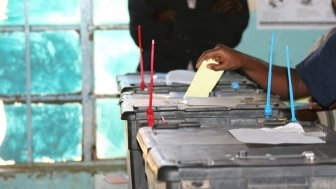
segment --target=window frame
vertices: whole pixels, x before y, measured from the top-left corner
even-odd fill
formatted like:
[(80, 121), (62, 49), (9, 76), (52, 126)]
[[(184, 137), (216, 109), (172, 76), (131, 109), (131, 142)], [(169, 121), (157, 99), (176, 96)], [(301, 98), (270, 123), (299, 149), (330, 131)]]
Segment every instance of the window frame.
[[(115, 99), (120, 97), (118, 94), (95, 94), (94, 89), (95, 88), (94, 83), (94, 33), (97, 30), (128, 30), (128, 24), (112, 24), (94, 25), (93, 0), (79, 0), (80, 6), (80, 22), (78, 25), (74, 24), (70, 25), (30, 25), (29, 18), (29, 0), (24, 0), (24, 25), (12, 26), (0, 25), (0, 33), (11, 32), (15, 32), (19, 31), (24, 32), (25, 38), (26, 92), (26, 95), (10, 95), (0, 96), (4, 103), (5, 104), (24, 103), (27, 107), (26, 115), (27, 117), (26, 125), (27, 131), (27, 163), (33, 163), (32, 136), (33, 136), (32, 125), (32, 103), (59, 104), (76, 102), (82, 105), (83, 128), (82, 145), (82, 161), (91, 161), (98, 160), (96, 149), (96, 112), (95, 107), (96, 103), (96, 99), (101, 98)], [(37, 95), (31, 95), (31, 74), (30, 33), (33, 32), (56, 31), (67, 31), (69, 30), (74, 30), (79, 33), (80, 43), (80, 49), (82, 65), (82, 91), (78, 94)]]

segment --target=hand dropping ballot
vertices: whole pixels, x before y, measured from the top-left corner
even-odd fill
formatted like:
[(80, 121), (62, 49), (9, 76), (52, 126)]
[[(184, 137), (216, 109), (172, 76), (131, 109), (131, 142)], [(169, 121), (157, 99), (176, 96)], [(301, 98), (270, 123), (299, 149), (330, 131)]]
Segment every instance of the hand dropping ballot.
[(187, 91), (186, 92), (184, 97), (208, 97), (210, 92), (211, 92), (219, 80), (224, 71), (215, 71), (208, 68), (207, 67), (208, 64), (213, 63), (219, 63), (212, 59), (210, 59), (202, 62), (202, 63), (195, 75)]

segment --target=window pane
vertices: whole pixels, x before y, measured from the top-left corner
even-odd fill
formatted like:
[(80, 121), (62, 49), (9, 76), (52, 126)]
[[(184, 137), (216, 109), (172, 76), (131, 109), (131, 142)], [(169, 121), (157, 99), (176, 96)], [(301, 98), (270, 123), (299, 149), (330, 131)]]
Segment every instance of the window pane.
[(82, 144), (81, 146), (82, 138), (82, 110), (80, 104), (68, 104), (64, 105), (34, 105), (33, 108), (32, 118), (33, 130), (33, 162), (50, 162), (57, 161), (55, 162), (70, 161), (80, 161), (82, 154)]
[[(77, 32), (71, 31), (67, 32), (55, 32), (31, 33), (30, 39), (31, 43), (31, 55), (32, 77), (32, 94), (52, 94), (77, 92), (81, 90), (82, 83), (81, 80), (81, 71), (82, 67), (80, 57), (79, 36)], [(26, 90), (26, 86), (25, 45), (24, 33), (15, 32), (17, 33), (0, 33), (0, 94), (12, 95), (19, 94), (25, 94)]]
[(131, 38), (128, 30), (123, 30), (119, 31), (96, 31), (94, 36), (95, 40), (94, 58), (95, 66), (95, 93), (107, 93), (114, 94), (118, 93), (118, 90), (115, 78), (117, 75), (124, 74), (128, 72), (135, 72), (139, 61), (139, 51), (135, 44)]
[(79, 2), (79, 0), (66, 0), (68, 1), (60, 0), (31, 0), (29, 1), (30, 11), (30, 15), (29, 19), (31, 24), (49, 24), (47, 25), (54, 24), (78, 24), (80, 19)]
[[(29, 0), (29, 7), (30, 9), (29, 14), (29, 18), (30, 24), (42, 24), (46, 25), (55, 24), (78, 24), (80, 20), (79, 7), (79, 0), (69, 0), (65, 1), (57, 0), (47, 0), (49, 1), (41, 0)], [(24, 25), (24, 0), (0, 0), (0, 25)]]
[(120, 119), (120, 109), (118, 103), (118, 99), (109, 99), (107, 100), (97, 100), (96, 112), (97, 126), (96, 134), (97, 138), (96, 145), (97, 143), (97, 155), (99, 159), (126, 157), (125, 133), (124, 121)]
[[(82, 138), (82, 125), (81, 106), (77, 104), (68, 104), (64, 105), (33, 105), (32, 117), (33, 133), (33, 162), (48, 162), (77, 161), (81, 161), (82, 148), (81, 144)], [(26, 105), (6, 105), (5, 107), (7, 123), (7, 128), (5, 137), (2, 145), (0, 149), (0, 158), (6, 161), (14, 161), (17, 163), (25, 163), (27, 160), (27, 140), (26, 117)]]
[(27, 160), (27, 150), (26, 115), (26, 106), (21, 104), (14, 105), (5, 105), (5, 109), (7, 125), (6, 134), (0, 149), (0, 158), (6, 161), (12, 161), (18, 163), (25, 163)]
[(65, 32), (53, 32), (31, 33), (31, 54), (32, 76), (32, 94), (45, 94), (66, 93), (77, 92), (81, 90), (81, 71), (82, 67), (80, 57), (79, 36), (77, 32), (73, 31), (69, 31)]
[(127, 5), (127, 1), (125, 0), (94, 0), (94, 22), (96, 25), (101, 24), (126, 24), (129, 22), (129, 18)]
[(25, 69), (26, 71), (25, 62), (25, 41), (24, 34), (19, 32), (12, 33), (0, 33), (0, 94), (5, 95), (3, 94), (10, 95), (21, 94), (25, 94), (26, 88), (26, 78)]
[(0, 0), (0, 25), (20, 25), (24, 24), (24, 0)]

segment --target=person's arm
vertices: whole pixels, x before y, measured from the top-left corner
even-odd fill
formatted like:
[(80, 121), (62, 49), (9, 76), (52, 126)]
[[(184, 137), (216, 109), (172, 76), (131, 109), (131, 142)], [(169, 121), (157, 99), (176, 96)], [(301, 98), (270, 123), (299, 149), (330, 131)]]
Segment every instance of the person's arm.
[[(221, 70), (232, 70), (241, 69), (248, 77), (254, 81), (261, 87), (265, 90), (267, 88), (268, 68), (268, 64), (261, 60), (251, 56), (247, 55), (225, 46), (220, 44), (213, 49), (208, 50), (203, 53), (198, 60), (196, 67), (198, 68), (202, 63), (203, 61), (211, 58), (217, 61), (219, 64), (209, 64), (208, 68), (216, 71)], [(288, 84), (287, 69), (283, 67), (276, 66), (272, 66), (272, 93), (278, 95), (283, 98), (288, 98)], [(295, 97), (299, 97), (308, 96), (309, 92), (307, 87), (295, 70), (296, 69), (291, 69), (292, 83)]]

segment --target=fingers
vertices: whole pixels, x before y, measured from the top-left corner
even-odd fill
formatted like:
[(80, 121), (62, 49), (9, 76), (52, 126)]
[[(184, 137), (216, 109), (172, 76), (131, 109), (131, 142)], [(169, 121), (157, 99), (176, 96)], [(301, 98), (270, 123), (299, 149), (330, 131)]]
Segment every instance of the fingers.
[(242, 67), (242, 63), (240, 63), (244, 61), (239, 60), (243, 55), (236, 51), (232, 49), (221, 44), (217, 44), (215, 48), (205, 51), (199, 58), (196, 65), (197, 70), (201, 65), (204, 60), (212, 59), (216, 61), (218, 64), (211, 64), (207, 67), (209, 68), (216, 71), (221, 70), (233, 70), (238, 69)]
[(225, 52), (227, 50), (224, 45), (218, 44), (215, 48), (208, 50), (202, 53), (202, 54), (199, 58), (196, 65), (196, 68), (199, 68), (201, 65), (203, 61), (211, 59), (212, 59), (219, 63), (217, 64), (209, 64), (211, 65), (207, 67), (214, 70), (219, 70), (224, 69), (225, 63), (227, 59)]
[(204, 52), (198, 60), (196, 66), (196, 68), (199, 68), (203, 62), (204, 61), (211, 59), (212, 59), (218, 63), (219, 64), (208, 64), (207, 68), (214, 69), (219, 70), (217, 69), (222, 67), (223, 66), (219, 67), (218, 65), (220, 64), (224, 64), (226, 62), (222, 60), (224, 59), (219, 55), (218, 56), (218, 52), (214, 51), (207, 51), (205, 52)]
[(199, 68), (201, 65), (203, 61), (213, 58), (213, 53), (214, 55), (213, 49), (209, 50), (208, 50), (202, 53), (202, 54), (199, 58), (196, 65), (196, 68)]
[(220, 64), (209, 64), (206, 66), (210, 69), (215, 71), (226, 70), (225, 68), (225, 64), (218, 63)]

